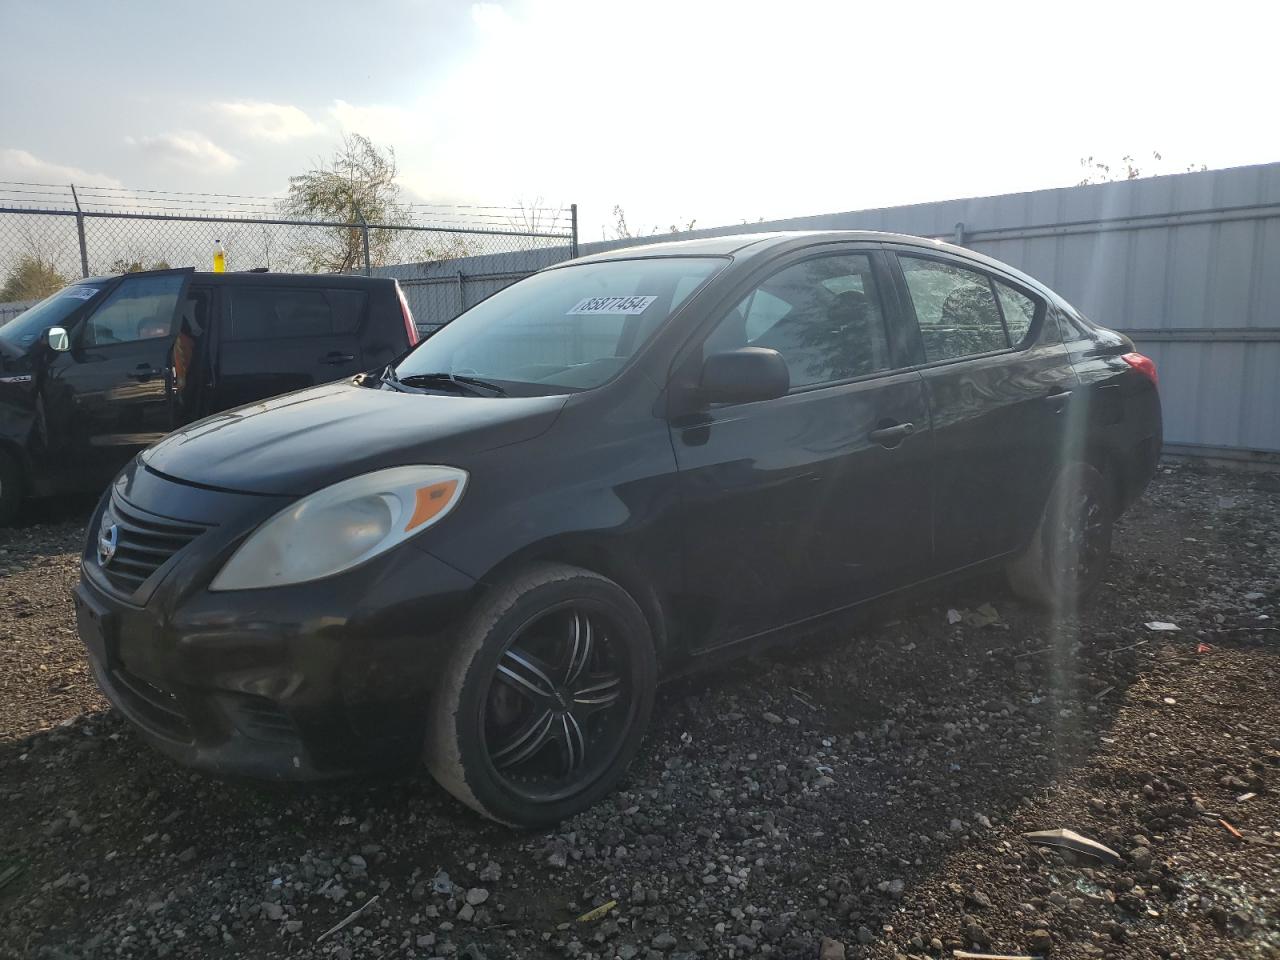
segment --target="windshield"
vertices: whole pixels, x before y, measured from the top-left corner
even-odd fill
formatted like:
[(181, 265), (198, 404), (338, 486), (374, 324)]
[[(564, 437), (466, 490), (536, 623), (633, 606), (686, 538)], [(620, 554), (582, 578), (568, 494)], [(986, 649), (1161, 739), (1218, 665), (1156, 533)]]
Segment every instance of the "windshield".
[(29, 347), (50, 328), (60, 324), (87, 301), (93, 299), (100, 291), (101, 287), (88, 284), (77, 284), (68, 287), (37, 303), (8, 323), (0, 327), (0, 339), (12, 346), (24, 349)]
[(434, 373), (502, 382), (509, 392), (542, 393), (589, 389), (610, 380), (686, 299), (728, 261), (718, 258), (682, 258), (670, 257), (582, 264), (539, 273), (501, 290), (465, 313), (430, 337), (394, 369), (402, 382)]

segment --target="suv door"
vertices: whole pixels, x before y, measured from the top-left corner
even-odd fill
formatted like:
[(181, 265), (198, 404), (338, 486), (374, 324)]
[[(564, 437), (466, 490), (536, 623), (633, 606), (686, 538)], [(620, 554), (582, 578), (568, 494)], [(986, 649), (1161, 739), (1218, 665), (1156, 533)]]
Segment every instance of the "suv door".
[(100, 484), (110, 478), (140, 450), (161, 438), (174, 427), (172, 403), (172, 349), (178, 305), (182, 302), (194, 270), (186, 269), (129, 274), (121, 278), (70, 331), (71, 349), (52, 358), (42, 386), (40, 431), (52, 467), (74, 472), (87, 483)]
[(1016, 550), (1029, 538), (1042, 509), (1069, 439), (1068, 412), (1077, 380), (1055, 324), (1045, 322), (1046, 302), (1037, 294), (1010, 278), (953, 255), (900, 250), (896, 257), (901, 295), (914, 316), (934, 432), (933, 507), (937, 572), (947, 572)]
[(823, 246), (774, 262), (731, 298), (731, 305), (703, 343), (679, 364), (678, 383), (695, 383), (705, 355), (748, 345), (775, 349), (785, 358), (792, 377), (790, 393), (774, 400), (737, 404), (697, 405), (696, 396), (670, 420), (683, 503), (686, 575), (705, 649), (866, 600), (922, 576), (931, 561), (929, 462), (930, 428), (922, 380), (917, 372), (902, 370), (888, 323), (895, 317), (890, 277), (881, 254), (873, 249)]
[(368, 307), (365, 290), (350, 287), (292, 286), (252, 282), (224, 284), (221, 294), (216, 370), (205, 413), (213, 413), (280, 394), (351, 376), (363, 369), (359, 334)]

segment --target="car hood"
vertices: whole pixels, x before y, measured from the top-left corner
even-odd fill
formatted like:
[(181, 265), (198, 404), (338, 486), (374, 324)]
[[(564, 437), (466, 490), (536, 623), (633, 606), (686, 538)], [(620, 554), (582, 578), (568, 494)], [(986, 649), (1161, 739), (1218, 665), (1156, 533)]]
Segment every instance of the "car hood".
[(358, 386), (345, 382), (307, 389), (217, 414), (177, 430), (142, 454), (143, 462), (152, 470), (181, 481), (233, 491), (280, 495), (303, 495), (343, 479), (380, 468), (415, 463), (434, 463), (464, 466), (467, 457), (486, 450), (534, 438), (550, 428), (567, 397), (497, 398), (408, 393)]

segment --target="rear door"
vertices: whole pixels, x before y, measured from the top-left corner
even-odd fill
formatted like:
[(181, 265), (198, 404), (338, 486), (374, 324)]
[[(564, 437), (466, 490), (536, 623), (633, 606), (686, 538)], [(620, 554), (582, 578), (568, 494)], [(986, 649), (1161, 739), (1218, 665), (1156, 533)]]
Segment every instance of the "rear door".
[(43, 385), (42, 405), (44, 440), (53, 465), (93, 478), (94, 483), (110, 478), (141, 449), (160, 439), (174, 427), (172, 353), (178, 309), (184, 298), (194, 271), (189, 268), (125, 275), (70, 332), (72, 349), (53, 358)]
[(1046, 323), (1046, 301), (1014, 279), (950, 254), (898, 251), (900, 293), (914, 315), (934, 433), (934, 456), (932, 494), (937, 571), (947, 572), (1013, 551), (1028, 540), (1070, 439), (1068, 425), (1077, 379), (1054, 323)]
[(212, 413), (314, 385), (351, 376), (364, 368), (359, 334), (368, 310), (366, 291), (355, 287), (274, 284), (230, 283), (222, 287), (216, 370), (206, 413)]
[(919, 578), (931, 563), (929, 458), (930, 430), (923, 383), (918, 372), (902, 370), (890, 325), (895, 317), (890, 276), (877, 249), (827, 246), (776, 262), (743, 290), (696, 352), (681, 363), (681, 382), (712, 352), (748, 346), (775, 348), (786, 360), (791, 376), (791, 392), (775, 400), (698, 408), (673, 417), (671, 425), (683, 499), (687, 581), (704, 648), (715, 646), (850, 605)]

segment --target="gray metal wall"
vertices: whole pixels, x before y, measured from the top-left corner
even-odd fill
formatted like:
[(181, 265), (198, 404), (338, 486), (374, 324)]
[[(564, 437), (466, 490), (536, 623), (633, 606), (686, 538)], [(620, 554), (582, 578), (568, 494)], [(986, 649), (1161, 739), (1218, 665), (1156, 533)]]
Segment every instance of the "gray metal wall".
[[(1159, 365), (1169, 451), (1272, 460), (1280, 453), (1280, 167), (1279, 163), (1086, 186), (841, 213), (694, 231), (688, 237), (786, 229), (860, 229), (883, 230), (951, 240), (1009, 263), (1047, 283), (1097, 322), (1124, 331)], [(435, 291), (414, 310), (422, 325), (436, 326), (458, 314), (458, 292), (446, 293), (449, 270), (493, 276), (493, 290), (540, 265), (546, 251), (533, 251), (528, 258), (513, 254), (428, 265), (438, 274)], [(647, 238), (582, 244), (585, 254), (671, 238)]]

